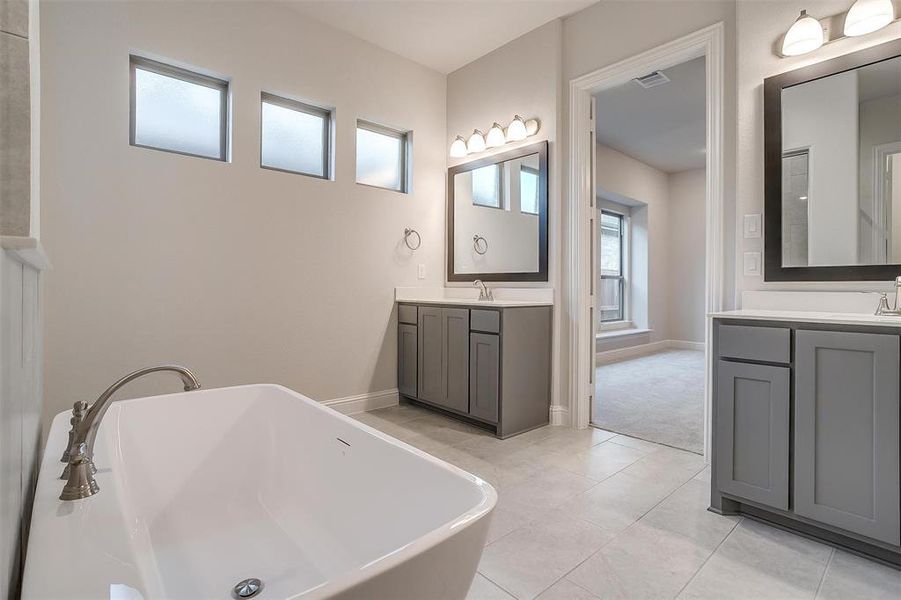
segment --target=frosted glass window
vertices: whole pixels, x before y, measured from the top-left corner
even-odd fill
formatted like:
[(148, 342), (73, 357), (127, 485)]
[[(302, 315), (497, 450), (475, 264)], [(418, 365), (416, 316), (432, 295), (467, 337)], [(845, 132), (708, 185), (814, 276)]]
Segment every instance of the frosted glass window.
[(472, 170), (472, 200), (474, 205), (496, 208), (501, 208), (500, 189), (500, 182), (499, 178), (500, 172), (498, 164), (494, 164)]
[(407, 192), (407, 154), (408, 133), (394, 131), (374, 124), (358, 121), (357, 126), (356, 159), (356, 181), (359, 183), (403, 192)]
[(329, 111), (291, 100), (281, 98), (263, 93), (262, 98), (261, 125), (261, 166), (281, 170), (324, 178), (329, 178), (329, 129), (331, 117)]
[(538, 172), (530, 169), (523, 168), (520, 172), (520, 200), (521, 212), (524, 213), (537, 215), (539, 212), (539, 201), (538, 190), (539, 176)]
[(131, 141), (134, 145), (226, 161), (227, 135), (227, 82), (137, 57), (131, 57), (132, 80)]

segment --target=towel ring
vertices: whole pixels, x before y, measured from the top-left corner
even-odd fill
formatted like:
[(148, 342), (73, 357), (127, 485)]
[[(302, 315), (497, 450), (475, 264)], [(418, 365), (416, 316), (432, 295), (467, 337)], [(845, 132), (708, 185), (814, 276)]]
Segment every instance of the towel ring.
[[(486, 254), (489, 248), (487, 239), (477, 234), (473, 236), (473, 248), (477, 254), (482, 255)], [(484, 249), (480, 249), (480, 242), (481, 242)]]
[[(407, 247), (412, 250), (417, 250), (421, 245), (421, 237), (419, 233), (414, 229), (410, 228), (405, 228), (404, 233), (404, 242)], [(410, 236), (415, 234), (417, 241), (415, 246), (411, 245), (410, 240)]]

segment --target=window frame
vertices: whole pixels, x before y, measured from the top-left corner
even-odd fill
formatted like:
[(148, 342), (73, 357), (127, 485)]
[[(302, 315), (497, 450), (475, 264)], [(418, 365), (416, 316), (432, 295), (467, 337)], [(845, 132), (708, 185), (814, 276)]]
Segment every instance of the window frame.
[[(406, 194), (410, 192), (409, 174), (410, 170), (408, 163), (411, 159), (410, 152), (410, 138), (412, 132), (389, 127), (362, 119), (357, 119), (355, 133), (355, 153), (354, 157), (355, 169), (355, 184), (363, 186)], [(359, 181), (358, 164), (358, 155), (359, 149), (356, 145), (356, 132), (360, 128), (375, 133), (399, 139), (401, 143), (398, 158), (400, 162), (400, 188), (375, 185)]]
[[(628, 290), (627, 281), (627, 268), (629, 261), (627, 256), (628, 250), (628, 237), (627, 230), (629, 226), (629, 221), (626, 214), (607, 209), (602, 207), (599, 211), (600, 215), (606, 215), (618, 218), (620, 225), (620, 236), (619, 269), (620, 275), (603, 275), (598, 263), (598, 277), (600, 282), (606, 279), (618, 279), (620, 304), (618, 318), (612, 319), (605, 319), (601, 316), (604, 311), (599, 305), (598, 310), (598, 316), (599, 330), (612, 330), (625, 328), (630, 326), (627, 294)], [(598, 232), (599, 238), (598, 243), (600, 248), (601, 225), (598, 221)]]
[(502, 163), (496, 163), (483, 166), (472, 170), (473, 178), (475, 172), (484, 168), (495, 167), (496, 172), (495, 183), (495, 196), (497, 199), (497, 205), (480, 204), (475, 201), (475, 193), (472, 194), (472, 200), (471, 204), (475, 207), (496, 210), (505, 210), (504, 186), (502, 184), (504, 167)]
[[(229, 162), (229, 134), (230, 112), (229, 107), (230, 85), (229, 81), (165, 63), (130, 53), (129, 58), (130, 82), (129, 132), (129, 142), (131, 146), (222, 162)], [(220, 92), (220, 148), (218, 157), (210, 156), (149, 145), (136, 143), (136, 69), (143, 70), (182, 81), (210, 88)]]
[[(540, 180), (540, 171), (537, 169), (523, 165), (520, 165), (520, 196), (519, 211), (521, 214), (525, 214), (533, 216), (538, 216), (540, 213), (540, 193), (538, 193), (538, 183)], [(522, 185), (521, 183), (522, 173), (527, 173), (536, 177), (536, 204), (537, 212), (525, 211), (522, 204)]]
[[(260, 98), (260, 168), (275, 171), (300, 175), (327, 180), (332, 180), (333, 167), (332, 162), (332, 146), (333, 110), (277, 95), (266, 91), (261, 91)], [(313, 173), (263, 165), (263, 117), (262, 112), (264, 103), (324, 118), (325, 126), (322, 133), (324, 174), (320, 175)]]

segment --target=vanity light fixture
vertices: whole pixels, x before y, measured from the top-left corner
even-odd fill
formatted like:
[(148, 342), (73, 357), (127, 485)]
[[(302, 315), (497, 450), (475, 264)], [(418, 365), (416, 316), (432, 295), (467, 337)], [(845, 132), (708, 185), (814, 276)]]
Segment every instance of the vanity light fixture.
[(521, 116), (517, 115), (516, 114), (507, 129), (506, 136), (506, 142), (512, 142), (524, 140), (528, 135), (527, 128), (525, 122)]
[(484, 135), (479, 129), (474, 129), (473, 133), (470, 136), (466, 144), (468, 153), (475, 153), (484, 151), (486, 148), (486, 143)]
[(782, 56), (796, 56), (808, 53), (822, 46), (825, 40), (823, 27), (818, 20), (808, 15), (806, 10), (802, 10), (798, 18), (785, 34), (782, 45)]
[(536, 134), (540, 128), (540, 120), (533, 118), (525, 120), (520, 115), (516, 115), (506, 130), (498, 122), (494, 122), (485, 135), (480, 129), (474, 129), (471, 135), (467, 138), (457, 135), (450, 147), (449, 152), (451, 158), (460, 158), (470, 154), (483, 152), (488, 149), (501, 147), (508, 143), (518, 142)]
[(506, 143), (505, 133), (502, 127), (496, 122), (495, 122), (489, 130), (486, 136), (486, 147), (491, 148), (500, 147)]
[(467, 145), (466, 141), (462, 136), (458, 135), (450, 147), (450, 156), (455, 158), (464, 157), (467, 153)]
[(886, 26), (894, 20), (894, 8), (891, 0), (856, 0), (849, 10), (845, 17), (843, 30), (844, 36), (860, 36), (876, 31)]

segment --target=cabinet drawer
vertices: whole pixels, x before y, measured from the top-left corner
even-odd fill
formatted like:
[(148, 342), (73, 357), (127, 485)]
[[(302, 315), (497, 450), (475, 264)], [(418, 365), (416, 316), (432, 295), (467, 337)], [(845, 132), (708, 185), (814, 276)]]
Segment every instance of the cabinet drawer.
[(500, 333), (500, 312), (491, 310), (480, 310), (474, 309), (470, 311), (470, 326), (471, 330), (476, 331), (492, 333)]
[(790, 329), (786, 328), (733, 325), (720, 325), (718, 329), (718, 356), (725, 358), (743, 359), (788, 364), (790, 360)]
[(417, 325), (417, 306), (413, 305), (398, 305), (398, 322), (403, 323)]

